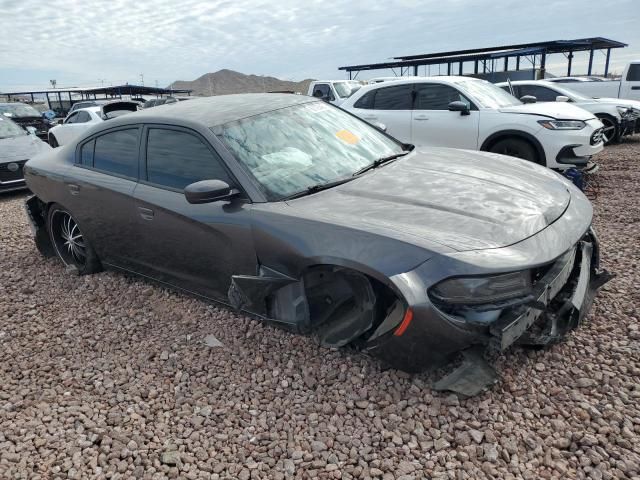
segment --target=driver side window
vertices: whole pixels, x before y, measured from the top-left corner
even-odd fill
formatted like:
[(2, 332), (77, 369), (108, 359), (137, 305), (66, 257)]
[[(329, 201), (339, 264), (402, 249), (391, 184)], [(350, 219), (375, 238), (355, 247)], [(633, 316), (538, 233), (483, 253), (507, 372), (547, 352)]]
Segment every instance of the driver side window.
[(78, 117), (78, 113), (80, 112), (75, 112), (67, 118), (64, 122), (64, 124), (70, 124), (77, 123)]
[(317, 98), (321, 98), (330, 101), (336, 100), (332, 93), (329, 84), (315, 84), (313, 91), (313, 96)]
[(461, 101), (466, 104), (471, 108), (471, 102), (458, 91), (454, 88), (447, 85), (437, 84), (420, 84), (416, 86), (416, 96), (414, 109), (419, 110), (448, 110), (448, 105), (452, 102), (457, 101)]
[(146, 175), (147, 181), (153, 184), (179, 190), (194, 182), (215, 179), (224, 181), (233, 186), (234, 184), (223, 163), (222, 159), (209, 148), (201, 139), (190, 133), (178, 130), (155, 128), (150, 128), (148, 132), (146, 154)]
[(538, 102), (556, 102), (556, 97), (560, 95), (560, 94), (549, 88), (535, 85), (520, 85), (520, 97), (528, 95), (535, 96)]

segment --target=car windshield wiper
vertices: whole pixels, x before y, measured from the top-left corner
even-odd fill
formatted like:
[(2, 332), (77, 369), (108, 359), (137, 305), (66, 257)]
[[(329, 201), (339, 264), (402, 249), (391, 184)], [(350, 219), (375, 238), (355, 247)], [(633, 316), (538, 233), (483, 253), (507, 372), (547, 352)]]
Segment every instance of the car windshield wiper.
[(379, 166), (396, 159), (405, 155), (409, 153), (407, 150), (403, 152), (379, 158), (372, 163), (353, 173), (354, 177), (373, 169), (378, 168)]
[(292, 194), (286, 197), (282, 198), (282, 200), (288, 200), (297, 198), (325, 190), (348, 182), (355, 179), (351, 177), (347, 177), (332, 181), (318, 184), (310, 186), (303, 190)]

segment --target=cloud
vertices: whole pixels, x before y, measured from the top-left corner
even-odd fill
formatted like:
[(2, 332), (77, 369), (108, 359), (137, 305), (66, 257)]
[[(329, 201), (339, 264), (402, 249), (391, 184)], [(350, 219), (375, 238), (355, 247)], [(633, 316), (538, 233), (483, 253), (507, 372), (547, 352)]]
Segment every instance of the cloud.
[(635, 23), (640, 13), (640, 4), (635, 0), (611, 0), (607, 5), (606, 21), (602, 21), (602, 1), (583, 0), (578, 8), (570, 0), (540, 0), (523, 9), (523, 0), (504, 0), (499, 3), (468, 0), (390, 0), (383, 2), (348, 0), (281, 0), (277, 2), (261, 0), (207, 1), (185, 0), (179, 3), (167, 0), (97, 0), (45, 2), (38, 0), (0, 0), (3, 27), (0, 54), (0, 90), (19, 84), (45, 86), (50, 78), (57, 78), (58, 84), (79, 85), (110, 83), (139, 82), (142, 72), (146, 83), (165, 85), (177, 79), (190, 80), (210, 71), (227, 68), (249, 73), (274, 75), (294, 79), (345, 76), (337, 67), (344, 65), (384, 61), (393, 56), (562, 38), (605, 36), (630, 43), (636, 53), (640, 52), (640, 31)]

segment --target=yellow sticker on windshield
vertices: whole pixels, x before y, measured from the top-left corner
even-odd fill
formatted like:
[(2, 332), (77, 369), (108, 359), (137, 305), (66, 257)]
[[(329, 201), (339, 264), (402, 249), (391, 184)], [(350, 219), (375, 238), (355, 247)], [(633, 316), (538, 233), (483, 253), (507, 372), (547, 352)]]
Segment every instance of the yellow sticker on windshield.
[(336, 136), (343, 141), (348, 144), (353, 145), (357, 144), (360, 140), (358, 136), (357, 136), (351, 132), (345, 129), (339, 130), (341, 131), (336, 132)]

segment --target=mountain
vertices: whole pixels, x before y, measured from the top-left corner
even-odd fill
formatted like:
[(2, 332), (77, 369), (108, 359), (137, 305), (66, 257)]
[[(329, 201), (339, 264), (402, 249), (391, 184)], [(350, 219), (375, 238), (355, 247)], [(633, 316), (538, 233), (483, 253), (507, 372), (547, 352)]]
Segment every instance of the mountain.
[(309, 85), (312, 79), (308, 79), (298, 82), (287, 81), (267, 76), (248, 75), (227, 69), (223, 69), (214, 73), (209, 73), (205, 74), (193, 81), (183, 81), (179, 80), (170, 84), (168, 88), (179, 89), (189, 89), (193, 90), (192, 95), (199, 95), (203, 96), (218, 95), (238, 93), (249, 93), (279, 91), (292, 91), (306, 94)]

